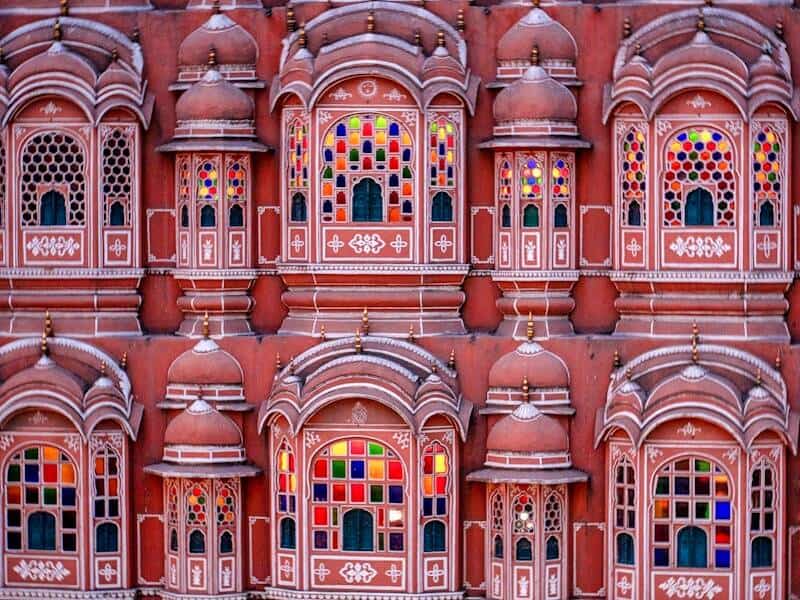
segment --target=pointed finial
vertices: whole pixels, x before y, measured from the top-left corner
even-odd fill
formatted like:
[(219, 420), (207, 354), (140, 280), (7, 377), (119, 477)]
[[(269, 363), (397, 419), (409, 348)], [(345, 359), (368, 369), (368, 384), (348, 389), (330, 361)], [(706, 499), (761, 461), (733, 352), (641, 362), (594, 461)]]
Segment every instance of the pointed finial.
[(460, 8), (457, 13), (456, 28), (462, 34), (465, 30), (465, 24), (464, 9)]
[(206, 311), (203, 318), (202, 325), (202, 334), (205, 339), (210, 338), (210, 329), (209, 316), (208, 311)]
[(361, 328), (363, 331), (364, 335), (369, 335), (369, 319), (368, 310), (365, 306), (362, 313), (361, 322)]
[(369, 10), (367, 17), (367, 32), (372, 34), (375, 30), (375, 19), (374, 10)]
[(776, 370), (780, 371), (782, 367), (782, 359), (780, 351), (777, 352), (775, 359), (775, 364), (774, 362), (775, 368)]
[(540, 62), (540, 53), (538, 45), (534, 44), (531, 50), (530, 61), (531, 66), (539, 66)]
[(415, 343), (415, 337), (414, 328), (413, 324), (410, 324), (408, 333), (407, 337), (407, 341), (412, 344)]
[(437, 46), (440, 47), (446, 47), (445, 36), (445, 34), (443, 30), (439, 30), (437, 33)]
[(54, 23), (52, 35), (54, 41), (61, 41), (62, 35), (61, 25), (58, 19)]
[(300, 24), (299, 37), (298, 43), (300, 48), (307, 48), (307, 39), (305, 27), (305, 22)]
[(212, 14), (219, 14), (221, 11), (221, 7), (220, 0), (214, 0), (213, 4), (212, 5)]
[(626, 38), (630, 37), (632, 33), (632, 22), (630, 17), (625, 17), (623, 24), (623, 37)]
[(67, 16), (69, 12), (69, 0), (60, 0), (60, 15), (63, 16)]
[(626, 379), (629, 381), (633, 380), (632, 379), (632, 369), (629, 367), (626, 371)]
[(127, 352), (123, 352), (120, 362), (120, 366), (123, 370), (127, 370), (128, 362), (128, 354)]
[(613, 365), (615, 369), (619, 369), (622, 365), (620, 356), (619, 351), (615, 349), (614, 351), (613, 358)]
[(295, 361), (295, 356), (292, 356), (288, 365), (289, 374), (291, 375), (295, 375), (295, 364), (294, 359)]
[(287, 9), (286, 18), (287, 30), (290, 32), (294, 32), (297, 27), (297, 23), (293, 7), (289, 6)]
[(699, 329), (696, 322), (693, 322), (692, 329), (692, 336), (691, 340), (692, 348), (692, 361), (697, 363), (699, 358), (698, 346), (699, 342)]
[(706, 26), (703, 13), (700, 11), (697, 22), (696, 27), (698, 32), (704, 32), (706, 27)]
[(47, 337), (53, 336), (53, 319), (48, 308), (45, 313), (44, 328), (44, 332)]
[(757, 368), (756, 379), (756, 385), (761, 387), (762, 383), (762, 373), (761, 368)]
[(419, 31), (418, 29), (414, 31), (414, 45), (419, 47), (423, 45), (422, 44), (420, 29)]
[(451, 347), (451, 351), (448, 360), (448, 368), (451, 370), (455, 370), (456, 366), (455, 353), (455, 349)]
[(325, 342), (326, 340), (326, 327), (323, 323), (320, 328), (320, 335), (321, 341)]
[(526, 374), (523, 377), (521, 388), (525, 402), (529, 401), (529, 397), (530, 389), (529, 382)]
[(361, 329), (357, 327), (355, 334), (354, 346), (356, 353), (360, 354), (362, 351)]
[(43, 332), (41, 338), (41, 342), (40, 349), (42, 356), (46, 356), (49, 354), (48, 339), (47, 335)]
[(640, 56), (642, 52), (642, 47), (641, 43), (638, 42), (635, 44), (634, 51), (637, 56)]
[(106, 363), (105, 361), (101, 361), (99, 369), (100, 374), (101, 378), (106, 376)]
[(433, 374), (437, 374), (438, 372), (438, 367), (435, 361), (432, 361), (431, 364), (431, 371)]
[(118, 61), (119, 57), (119, 53), (118, 48), (114, 47), (111, 52), (111, 62), (115, 62)]
[(775, 32), (776, 36), (783, 40), (784, 36), (784, 25), (782, 21), (778, 20), (775, 25), (774, 30), (774, 34)]
[(535, 326), (534, 322), (532, 318), (532, 312), (529, 312), (527, 321), (526, 330), (526, 338), (528, 342), (533, 342), (535, 335)]
[(282, 370), (282, 365), (280, 353), (276, 353), (275, 360), (275, 362), (276, 372)]
[(208, 52), (208, 58), (207, 63), (209, 68), (214, 68), (217, 64), (217, 56), (215, 48), (211, 45)]

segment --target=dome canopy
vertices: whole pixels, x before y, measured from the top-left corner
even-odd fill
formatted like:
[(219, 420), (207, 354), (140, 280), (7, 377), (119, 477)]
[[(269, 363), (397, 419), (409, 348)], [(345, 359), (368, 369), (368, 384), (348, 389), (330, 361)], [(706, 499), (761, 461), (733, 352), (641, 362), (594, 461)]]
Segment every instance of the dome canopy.
[(567, 433), (563, 426), (557, 420), (542, 413), (532, 403), (526, 402), (521, 404), (510, 414), (505, 416), (493, 426), (487, 437), (487, 453), (520, 453), (524, 454), (567, 453), (569, 449), (569, 441)]
[(164, 439), (165, 445), (186, 446), (241, 446), (242, 442), (241, 432), (237, 426), (231, 419), (212, 408), (209, 404), (202, 400), (197, 400), (185, 410), (172, 419), (166, 429)]
[(521, 382), (526, 379), (532, 388), (569, 388), (569, 373), (563, 361), (537, 343), (530, 341), (523, 343), (515, 350), (502, 356), (491, 368), (489, 374), (489, 388), (518, 388)]
[(577, 46), (573, 37), (565, 27), (553, 19), (544, 11), (535, 7), (502, 36), (497, 47), (497, 57), (499, 61), (527, 61), (531, 53), (531, 49), (535, 44), (549, 58), (574, 63), (577, 55)]
[(216, 13), (200, 27), (188, 35), (180, 45), (178, 53), (178, 61), (180, 66), (195, 66), (204, 65), (210, 48), (216, 51), (218, 63), (222, 65), (254, 65), (258, 57), (258, 49), (255, 39), (239, 25), (227, 16), (221, 13)]
[(176, 115), (178, 121), (252, 121), (254, 114), (254, 104), (247, 94), (223, 78), (216, 68), (212, 66), (201, 79), (182, 94), (176, 105)]
[(502, 90), (495, 99), (493, 110), (496, 123), (527, 121), (575, 121), (577, 117), (577, 104), (575, 98), (568, 88), (551, 77), (542, 67), (534, 65), (528, 68), (520, 79)]
[(45, 73), (49, 75), (56, 73), (71, 76), (90, 85), (95, 85), (97, 78), (97, 73), (93, 65), (84, 57), (72, 51), (59, 40), (53, 42), (46, 52), (34, 56), (23, 63), (12, 72), (8, 82), (9, 89), (29, 78)]
[(184, 352), (173, 362), (168, 371), (168, 384), (193, 385), (201, 386), (212, 385), (222, 385), (241, 386), (243, 381), (242, 370), (237, 360), (227, 352), (218, 346), (216, 342), (208, 338), (203, 338), (194, 347)]

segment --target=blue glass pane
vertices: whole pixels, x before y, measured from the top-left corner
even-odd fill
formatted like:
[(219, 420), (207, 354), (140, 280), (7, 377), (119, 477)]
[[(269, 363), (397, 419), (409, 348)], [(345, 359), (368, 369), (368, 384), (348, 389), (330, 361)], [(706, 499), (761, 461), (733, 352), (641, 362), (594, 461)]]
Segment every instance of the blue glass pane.
[(721, 520), (726, 520), (730, 519), (730, 501), (715, 501), (715, 518)]
[(389, 129), (389, 135), (391, 136), (395, 136), (399, 135), (400, 131), (399, 130), (399, 125), (396, 123), (391, 123)]
[(314, 549), (327, 549), (327, 532), (323, 531), (314, 531)]
[(423, 498), (423, 516), (429, 516), (433, 515), (433, 498)]
[(446, 498), (437, 498), (436, 503), (436, 515), (446, 515)]
[(389, 490), (389, 503), (398, 504), (403, 502), (403, 490), (402, 486), (394, 485), (388, 486)]
[(333, 159), (333, 154), (332, 150), (328, 149), (327, 148), (324, 152), (324, 160), (329, 162), (334, 160)]
[(337, 126), (336, 132), (336, 136), (346, 136), (347, 134), (347, 130), (345, 124), (341, 123)]
[(404, 149), (402, 153), (402, 160), (406, 162), (410, 161), (411, 159), (411, 150), (409, 149)]
[(76, 506), (76, 497), (75, 488), (67, 487), (62, 488), (62, 504), (65, 506)]
[(346, 177), (343, 175), (337, 175), (336, 180), (336, 187), (342, 188), (347, 187), (346, 184)]
[(398, 175), (394, 174), (391, 174), (389, 178), (389, 186), (392, 187), (398, 187), (399, 185), (399, 179)]
[(287, 510), (287, 504), (286, 500), (287, 500), (285, 495), (279, 495), (278, 500), (279, 507), (278, 505), (278, 507), (279, 511), (284, 512), (288, 511)]
[(668, 549), (664, 548), (655, 548), (654, 551), (654, 566), (669, 566), (669, 558)]
[(367, 154), (372, 153), (372, 142), (366, 139), (363, 143), (362, 147), (362, 151)]
[(295, 496), (291, 495), (293, 496), (289, 496), (289, 512), (293, 514), (296, 510), (296, 500)]
[(389, 550), (394, 551), (403, 551), (403, 533), (389, 533)]
[(313, 501), (327, 501), (327, 484), (313, 484)]
[(365, 475), (365, 461), (361, 460), (351, 460), (351, 478), (356, 479), (364, 479)]
[(715, 566), (719, 568), (730, 568), (730, 549), (717, 549), (715, 552)]
[(26, 464), (25, 467), (25, 481), (29, 483), (38, 483), (39, 479), (39, 466)]

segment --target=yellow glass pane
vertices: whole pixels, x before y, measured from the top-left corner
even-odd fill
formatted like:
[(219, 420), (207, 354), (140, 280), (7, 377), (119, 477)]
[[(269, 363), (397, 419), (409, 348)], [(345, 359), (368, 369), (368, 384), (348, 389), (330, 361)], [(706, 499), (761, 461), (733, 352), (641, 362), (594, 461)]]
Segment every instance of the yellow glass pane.
[(47, 446), (43, 446), (43, 457), (45, 461), (58, 462), (59, 453), (58, 449), (53, 447)]
[(670, 148), (673, 152), (677, 152), (681, 150), (682, 147), (680, 143), (676, 142), (673, 142), (670, 147)]
[(73, 465), (69, 463), (61, 464), (61, 484), (73, 484), (76, 482), (75, 471)]
[(636, 137), (637, 137), (637, 140), (641, 142), (645, 140), (643, 133), (639, 132)]
[(656, 500), (654, 506), (654, 514), (655, 518), (669, 518), (669, 500)]
[(452, 133), (454, 130), (454, 128), (452, 124), (448, 122), (446, 125), (446, 129), (447, 133)]
[(454, 160), (454, 155), (453, 151), (448, 151), (447, 154), (447, 162), (448, 164), (452, 164)]
[(370, 480), (383, 480), (385, 471), (384, 468), (385, 464), (383, 460), (368, 460), (368, 475)]
[(555, 179), (556, 178), (560, 177), (560, 170), (557, 168), (553, 168), (552, 171), (552, 175)]
[(291, 474), (289, 477), (289, 488), (292, 493), (296, 492), (297, 484), (296, 474)]
[(279, 470), (286, 473), (289, 469), (289, 454), (285, 451), (281, 451), (279, 454)]
[(767, 135), (767, 141), (771, 143), (773, 143), (776, 141), (776, 137), (774, 133), (773, 132), (769, 132)]
[(193, 495), (190, 495), (188, 498), (188, 504), (192, 506), (196, 505), (198, 501), (197, 497)]
[(445, 473), (447, 470), (447, 459), (446, 455), (442, 454), (436, 454), (434, 460), (434, 469), (437, 474), (441, 473)]
[(703, 142), (707, 142), (711, 140), (712, 137), (710, 132), (707, 130), (705, 130), (701, 132), (700, 137)]
[(95, 459), (95, 474), (98, 475), (103, 475), (104, 473), (105, 462), (103, 458), (99, 457)]
[(533, 173), (534, 177), (538, 179), (539, 178), (542, 176), (542, 170), (539, 168), (537, 167), (533, 169)]
[(440, 140), (445, 140), (446, 138), (446, 131), (444, 127), (440, 127), (438, 131), (438, 136)]
[(756, 155), (756, 160), (759, 162), (763, 162), (766, 158), (766, 157), (765, 153), (761, 152), (757, 152)]
[(386, 143), (386, 132), (382, 130), (378, 130), (375, 134), (375, 138), (376, 144), (381, 145), (385, 145)]
[(334, 144), (334, 136), (333, 132), (330, 132), (326, 135), (324, 145), (327, 147), (332, 147)]
[(411, 139), (408, 133), (407, 132), (403, 132), (402, 137), (402, 144), (406, 146), (411, 145)]
[(356, 146), (359, 145), (360, 141), (360, 136), (359, 132), (351, 132), (349, 135), (349, 143)]
[(728, 150), (729, 149), (729, 145), (727, 142), (723, 141), (718, 144), (718, 149), (723, 152)]
[(335, 443), (331, 447), (331, 456), (343, 456), (347, 455), (347, 441), (340, 441)]
[(423, 476), (423, 493), (426, 495), (433, 495), (433, 477), (429, 475)]
[(211, 170), (208, 175), (209, 178), (212, 179), (216, 179), (218, 175), (216, 170)]
[(524, 186), (523, 184), (523, 194), (525, 194), (527, 195), (531, 193), (532, 189), (533, 188), (529, 185), (525, 184)]

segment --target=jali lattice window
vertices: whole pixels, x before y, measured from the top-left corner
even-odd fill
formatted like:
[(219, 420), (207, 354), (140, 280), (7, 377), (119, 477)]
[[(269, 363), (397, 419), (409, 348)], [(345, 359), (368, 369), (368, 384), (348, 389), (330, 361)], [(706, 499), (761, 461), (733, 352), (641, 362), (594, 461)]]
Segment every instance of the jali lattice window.
[(362, 439), (350, 439), (334, 442), (319, 453), (312, 464), (312, 505), (311, 509), (312, 543), (315, 550), (403, 551), (405, 547), (405, 527), (406, 523), (404, 487), (407, 483), (402, 462), (393, 451), (378, 442)]
[(676, 134), (667, 145), (663, 177), (663, 222), (665, 227), (682, 226), (735, 226), (736, 198), (735, 168), (732, 143), (722, 132), (708, 128), (689, 128)]
[(564, 228), (569, 226), (569, 204), (572, 195), (571, 190), (571, 179), (573, 168), (573, 156), (569, 154), (561, 154), (553, 153), (551, 156), (552, 167), (551, 178), (551, 200), (553, 208), (553, 226), (556, 228)]
[(491, 505), (491, 512), (492, 554), (493, 558), (498, 559), (502, 559), (504, 554), (504, 523), (505, 517), (503, 495), (498, 491), (492, 496)]
[(782, 138), (772, 125), (764, 125), (755, 135), (752, 151), (753, 187), (754, 199), (754, 223), (758, 226), (768, 227), (780, 224), (783, 189), (784, 158)]
[(556, 560), (560, 558), (561, 551), (562, 517), (562, 505), (560, 497), (554, 491), (546, 499), (544, 505), (544, 534), (546, 538), (545, 557), (547, 561)]
[(6, 550), (11, 551), (28, 550), (70, 552), (77, 552), (77, 475), (75, 465), (65, 453), (53, 446), (42, 445), (29, 447), (13, 455), (6, 468), (5, 487), (5, 514)]
[(120, 465), (118, 456), (115, 451), (108, 447), (103, 447), (94, 454), (93, 485), (93, 510), (95, 534), (95, 550), (100, 553), (105, 552), (113, 553), (119, 551), (119, 534), (121, 525), (120, 488)]
[(126, 133), (125, 128), (112, 128), (104, 131), (105, 135), (101, 148), (102, 166), (102, 195), (105, 226), (122, 226), (127, 225), (131, 222), (132, 176), (132, 154), (131, 133)]
[(190, 482), (186, 482), (185, 502), (186, 500), (186, 522), (188, 534), (188, 548), (190, 554), (202, 554), (206, 552), (206, 534), (208, 523), (208, 491), (205, 485), (198, 482)]
[(762, 461), (752, 470), (750, 490), (750, 528), (751, 550), (751, 564), (753, 568), (772, 567), (774, 561), (773, 556), (774, 537), (776, 529), (775, 504), (775, 473), (770, 465)]
[(500, 203), (500, 226), (503, 228), (511, 228), (511, 210), (510, 205), (513, 200), (514, 192), (513, 170), (510, 161), (504, 157), (498, 162), (497, 169), (497, 188), (498, 199)]
[(731, 519), (731, 493), (729, 477), (718, 465), (706, 459), (698, 458), (682, 458), (664, 466), (657, 475), (653, 505), (652, 558), (654, 567), (731, 568), (731, 545), (733, 525)]
[(200, 227), (204, 227), (212, 228), (216, 226), (217, 210), (217, 204), (219, 200), (219, 194), (220, 190), (219, 185), (219, 160), (215, 157), (201, 160), (197, 166), (196, 171), (196, 199), (199, 211), (199, 217)]
[(234, 553), (234, 543), (236, 523), (236, 498), (235, 485), (231, 483), (215, 481), (216, 493), (215, 508), (216, 528), (218, 539), (218, 552), (221, 556)]
[(309, 164), (308, 132), (307, 123), (299, 117), (289, 123), (287, 131), (287, 149), (288, 153), (286, 158), (288, 171), (287, 175), (290, 203), (290, 220), (294, 222), (305, 222), (307, 218), (307, 202), (309, 178), (308, 174)]
[(443, 115), (434, 115), (429, 126), (429, 163), (430, 173), (429, 182), (431, 201), (431, 220), (439, 222), (452, 221), (454, 216), (453, 203), (456, 196), (456, 183), (457, 129), (454, 123)]
[(619, 158), (621, 201), (622, 225), (634, 227), (645, 226), (647, 186), (647, 154), (646, 132), (635, 125), (627, 129), (620, 140), (620, 151)]
[(514, 559), (517, 561), (532, 561), (534, 557), (535, 537), (536, 521), (535, 506), (533, 497), (527, 493), (522, 493), (515, 498), (512, 504), (512, 528), (514, 549)]
[(245, 223), (246, 194), (247, 176), (246, 170), (247, 166), (245, 157), (226, 157), (226, 195), (228, 206), (228, 223), (229, 227), (244, 227)]
[(522, 215), (522, 227), (527, 228), (538, 228), (540, 224), (540, 216), (544, 192), (545, 158), (544, 154), (537, 154), (528, 156), (521, 156), (518, 160), (520, 194)]
[(411, 134), (400, 122), (389, 116), (378, 114), (360, 114), (346, 117), (331, 127), (324, 137), (322, 153), (323, 162), (321, 192), (321, 209), (323, 222), (372, 221), (411, 221), (414, 209), (415, 180), (413, 166), (413, 147)]
[(73, 136), (60, 131), (49, 131), (36, 134), (27, 141), (20, 157), (20, 202), (21, 222), (23, 226), (84, 226), (86, 218), (86, 159), (83, 147)]
[(633, 534), (635, 530), (636, 511), (635, 500), (635, 476), (633, 466), (626, 457), (617, 465), (615, 474), (614, 521), (616, 536), (616, 560), (618, 564), (634, 564), (634, 551)]

